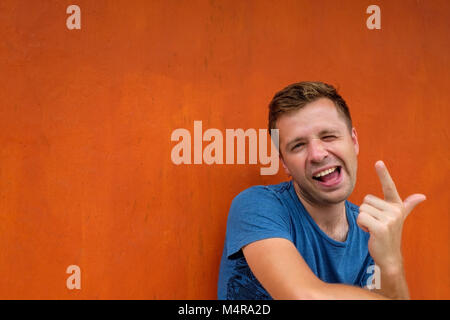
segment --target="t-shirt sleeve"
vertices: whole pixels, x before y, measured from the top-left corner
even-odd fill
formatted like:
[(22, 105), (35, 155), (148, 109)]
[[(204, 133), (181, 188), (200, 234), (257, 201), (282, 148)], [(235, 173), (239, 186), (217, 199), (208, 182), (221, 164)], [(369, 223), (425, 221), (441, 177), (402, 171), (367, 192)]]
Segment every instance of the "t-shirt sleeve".
[(246, 245), (259, 240), (270, 238), (284, 238), (293, 242), (287, 210), (275, 194), (275, 192), (264, 186), (255, 186), (244, 191), (234, 198), (231, 205), (228, 218), (226, 236), (226, 243), (227, 257), (229, 258), (240, 250)]

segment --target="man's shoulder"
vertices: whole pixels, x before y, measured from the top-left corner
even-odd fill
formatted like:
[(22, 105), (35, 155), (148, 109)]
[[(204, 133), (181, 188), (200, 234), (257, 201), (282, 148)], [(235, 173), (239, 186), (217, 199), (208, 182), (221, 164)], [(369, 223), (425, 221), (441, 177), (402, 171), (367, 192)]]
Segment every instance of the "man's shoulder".
[(282, 193), (286, 192), (289, 188), (291, 183), (288, 181), (277, 184), (269, 185), (258, 185), (252, 186), (240, 192), (233, 200), (233, 202), (239, 202), (243, 201), (245, 202), (250, 201), (254, 202), (255, 201), (266, 201), (277, 200)]

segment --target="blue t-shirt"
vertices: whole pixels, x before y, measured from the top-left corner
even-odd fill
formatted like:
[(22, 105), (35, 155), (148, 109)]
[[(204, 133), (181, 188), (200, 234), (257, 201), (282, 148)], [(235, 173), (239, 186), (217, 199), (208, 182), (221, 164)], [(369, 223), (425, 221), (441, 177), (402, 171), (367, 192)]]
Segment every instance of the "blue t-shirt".
[(245, 190), (235, 197), (232, 202), (228, 217), (225, 241), (220, 267), (218, 286), (218, 299), (238, 299), (242, 300), (265, 299), (272, 299), (253, 274), (246, 261), (241, 249), (244, 246), (255, 241), (270, 238), (284, 238), (292, 242), (316, 276), (327, 283), (342, 283), (364, 287), (367, 283), (367, 279), (372, 275), (368, 273), (368, 266), (375, 264), (368, 251), (368, 241), (369, 235), (357, 226), (356, 219), (359, 212), (359, 207), (347, 201), (345, 202), (347, 219), (349, 226), (347, 237), (344, 242), (336, 241), (325, 234), (318, 226), (303, 206), (296, 193), (291, 181), (276, 185), (262, 186), (255, 186)]

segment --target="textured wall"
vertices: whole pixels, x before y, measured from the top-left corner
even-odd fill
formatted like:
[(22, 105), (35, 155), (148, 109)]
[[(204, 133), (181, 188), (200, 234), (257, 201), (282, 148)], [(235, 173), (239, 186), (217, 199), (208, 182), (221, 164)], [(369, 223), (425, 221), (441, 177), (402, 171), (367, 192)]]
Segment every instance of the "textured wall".
[[(303, 80), (321, 80), (338, 86), (350, 106), (359, 137), (360, 147), (358, 182), (351, 200), (358, 204), (367, 193), (382, 195), (373, 165), (379, 158), (386, 162), (402, 197), (419, 191), (429, 198), (409, 216), (404, 229), (403, 247), (407, 276), (413, 298), (450, 298), (449, 263), (449, 194), (446, 182), (449, 178), (449, 22), (450, 2), (446, 0), (364, 1), (189, 1), (61, 0), (25, 1), (1, 0), (0, 8), (0, 298), (63, 299), (215, 299), (217, 277), (230, 201), (237, 193), (254, 184), (277, 183), (287, 179), (281, 169), (276, 176), (260, 176), (259, 165), (174, 165), (171, 160), (171, 133), (177, 128), (187, 128), (193, 133), (193, 120), (202, 120), (204, 130), (208, 128), (265, 128), (268, 103), (275, 92), (290, 83)], [(381, 30), (368, 30), (366, 8), (373, 3), (381, 7)], [(66, 7), (76, 3), (81, 9), (81, 30), (68, 30)], [(73, 263), (81, 268), (81, 290), (68, 290), (66, 268)]]

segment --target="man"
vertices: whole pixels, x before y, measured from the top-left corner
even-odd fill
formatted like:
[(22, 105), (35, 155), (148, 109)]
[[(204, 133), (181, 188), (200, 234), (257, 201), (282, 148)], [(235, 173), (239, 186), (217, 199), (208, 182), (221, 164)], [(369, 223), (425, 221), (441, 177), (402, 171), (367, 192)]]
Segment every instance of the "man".
[[(384, 193), (384, 200), (368, 194), (364, 199), (363, 204), (359, 207), (347, 201), (355, 186), (359, 148), (357, 135), (346, 103), (332, 86), (321, 82), (303, 82), (290, 85), (275, 95), (269, 106), (269, 129), (278, 129), (280, 160), (287, 174), (292, 177), (291, 181), (269, 186), (254, 186), (240, 193), (232, 202), (228, 218), (225, 243), (220, 269), (218, 287), (218, 299), (410, 299), (405, 278), (401, 252), (401, 235), (404, 220), (416, 205), (425, 200), (425, 195), (415, 194), (402, 201), (384, 163), (380, 160), (374, 165)], [(369, 283), (376, 279), (380, 283)]]

